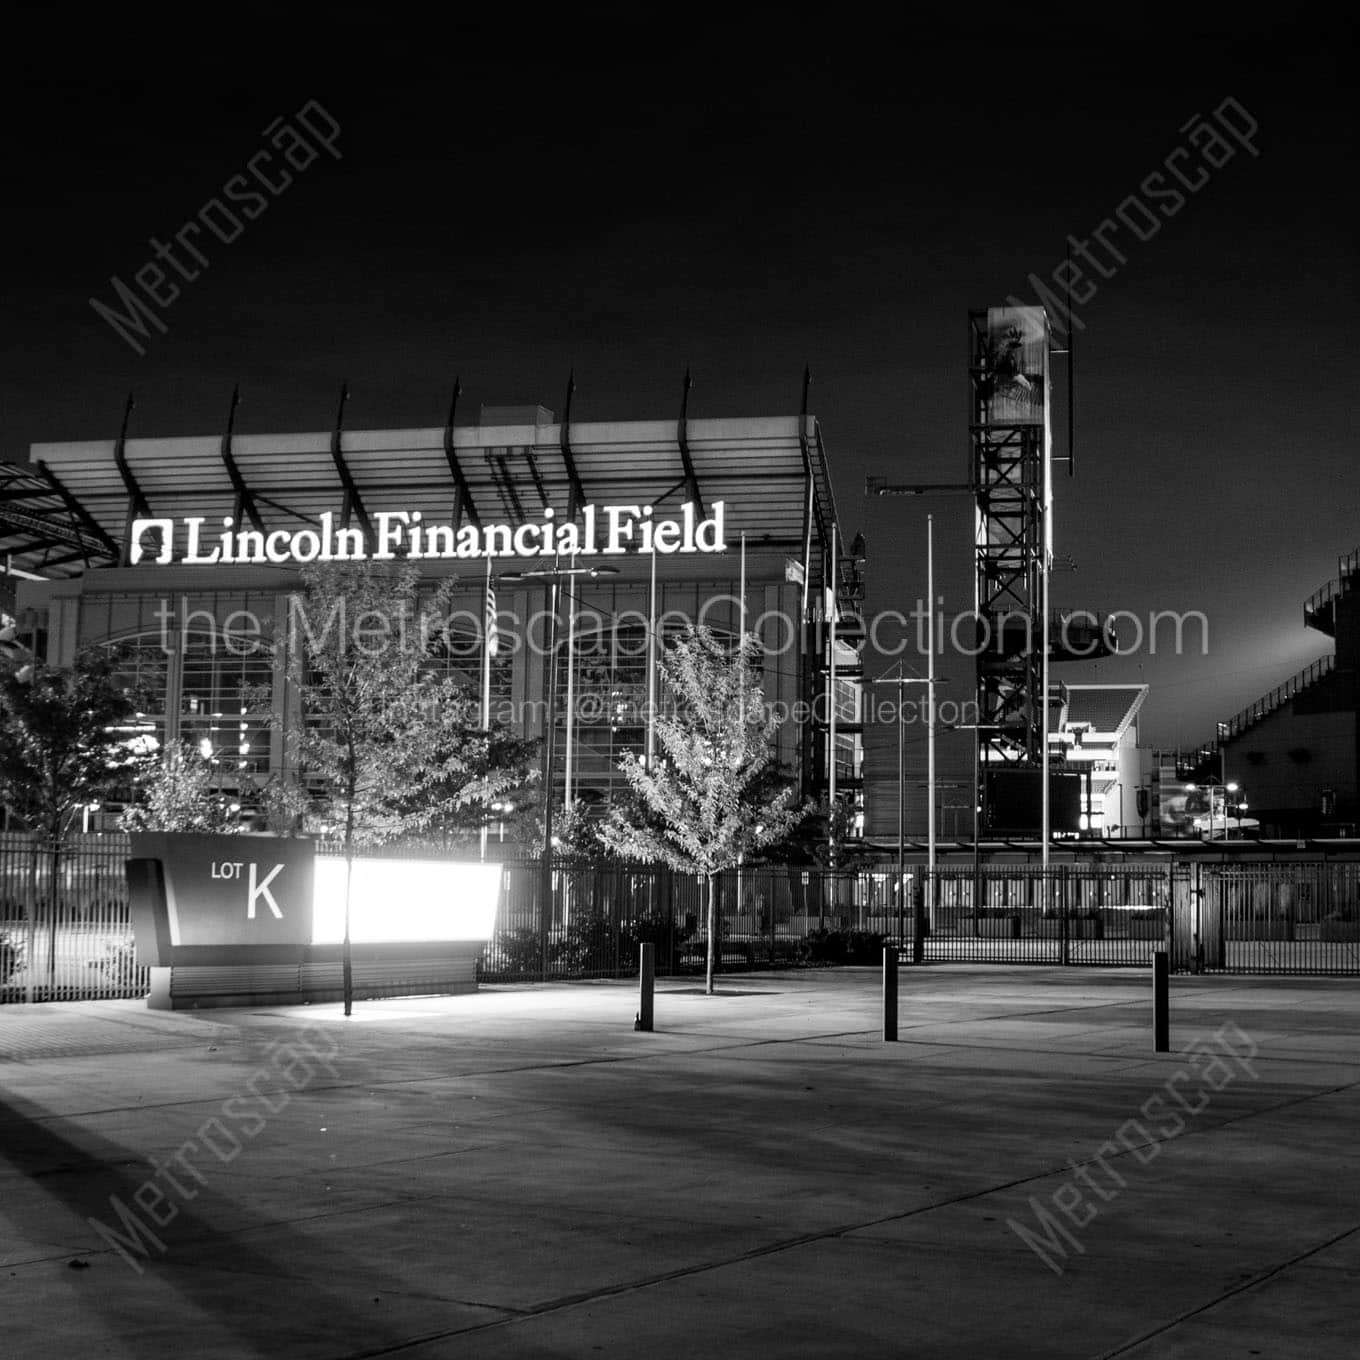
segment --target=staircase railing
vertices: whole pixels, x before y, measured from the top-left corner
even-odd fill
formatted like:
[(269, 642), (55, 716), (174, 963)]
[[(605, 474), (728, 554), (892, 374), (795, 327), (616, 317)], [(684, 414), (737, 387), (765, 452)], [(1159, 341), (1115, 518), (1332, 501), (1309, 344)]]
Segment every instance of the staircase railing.
[(1331, 673), (1335, 666), (1335, 655), (1327, 655), (1317, 660), (1226, 721), (1218, 724), (1219, 742), (1234, 739), (1255, 724)]

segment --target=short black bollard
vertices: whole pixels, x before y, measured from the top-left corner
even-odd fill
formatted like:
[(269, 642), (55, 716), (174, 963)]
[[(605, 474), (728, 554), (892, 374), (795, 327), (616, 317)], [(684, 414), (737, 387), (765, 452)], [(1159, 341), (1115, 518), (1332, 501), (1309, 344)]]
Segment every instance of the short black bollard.
[(1153, 955), (1154, 1015), (1154, 1051), (1159, 1053), (1170, 1052), (1169, 1017), (1169, 956), (1166, 950), (1155, 950)]
[(896, 1041), (898, 1037), (898, 961), (897, 952), (893, 946), (885, 945), (883, 954), (882, 1015), (883, 1037), (884, 1042)]
[(655, 943), (641, 943), (640, 948), (639, 973), (639, 1009), (635, 1022), (635, 1030), (651, 1032), (653, 1028), (654, 970)]

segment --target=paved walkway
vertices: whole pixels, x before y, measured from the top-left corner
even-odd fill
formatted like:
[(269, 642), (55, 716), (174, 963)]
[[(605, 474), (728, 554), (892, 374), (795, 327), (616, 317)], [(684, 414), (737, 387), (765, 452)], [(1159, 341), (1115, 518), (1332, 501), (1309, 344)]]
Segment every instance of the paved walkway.
[(0, 1008), (0, 1261), (4, 1353), (20, 1357), (602, 1357), (1113, 1357), (1344, 1357), (1360, 1351), (1360, 982), (1338, 979), (1173, 978), (1173, 1054), (1151, 1053), (1150, 983), (1144, 972), (938, 967), (902, 971), (901, 1042), (879, 1041), (877, 979), (872, 969), (729, 976), (712, 999), (686, 981), (660, 984), (655, 1034), (633, 1032), (634, 990), (612, 983), (490, 989), (470, 997), (361, 1003), (347, 1022), (336, 1006), (163, 1015), (126, 1002)]

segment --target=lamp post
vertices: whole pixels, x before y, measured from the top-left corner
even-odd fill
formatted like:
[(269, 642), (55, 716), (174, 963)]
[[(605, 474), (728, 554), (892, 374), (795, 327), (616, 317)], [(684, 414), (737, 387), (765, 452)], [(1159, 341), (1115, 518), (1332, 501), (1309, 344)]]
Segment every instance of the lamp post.
[(581, 575), (593, 577), (618, 574), (618, 568), (610, 566), (560, 568), (503, 573), (499, 579), (511, 583), (539, 579), (546, 581), (548, 601), (548, 631), (545, 648), (546, 656), (544, 744), (542, 763), (542, 779), (544, 794), (544, 836), (541, 860), (539, 930), (541, 976), (546, 981), (548, 970), (548, 937), (553, 895), (553, 788), (557, 675), (556, 656), (560, 587), (561, 579)]
[[(903, 672), (903, 662), (897, 664), (898, 675), (893, 676), (886, 672), (870, 683), (894, 685), (898, 688), (897, 711), (898, 743), (898, 810), (896, 887), (898, 906), (898, 938), (905, 940), (905, 867), (904, 863), (905, 839), (904, 799), (905, 781), (905, 731), (902, 690), (908, 685), (929, 685), (933, 701), (934, 678), (907, 677)], [(922, 962), (924, 938), (923, 922), (918, 911), (915, 922), (913, 950), (913, 962)], [(935, 793), (932, 769), (928, 776), (928, 795), (933, 810)], [(934, 861), (933, 814), (930, 825), (930, 862)], [(934, 706), (932, 701), (929, 719), (933, 726)]]
[(1190, 783), (1185, 786), (1187, 792), (1194, 792), (1202, 788), (1208, 796), (1208, 818), (1207, 839), (1214, 840), (1216, 835), (1216, 793), (1222, 793), (1224, 839), (1228, 839), (1230, 808), (1234, 806), (1240, 811), (1246, 807), (1245, 802), (1233, 805), (1229, 801), (1229, 794), (1239, 793), (1239, 785), (1235, 782), (1211, 781), (1202, 785)]

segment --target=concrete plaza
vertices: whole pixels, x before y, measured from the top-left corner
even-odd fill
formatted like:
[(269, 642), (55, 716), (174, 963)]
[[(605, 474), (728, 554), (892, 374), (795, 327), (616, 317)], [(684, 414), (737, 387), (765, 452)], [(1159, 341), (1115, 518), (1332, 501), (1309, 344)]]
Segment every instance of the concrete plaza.
[(1172, 1053), (1153, 1054), (1148, 971), (933, 966), (901, 971), (900, 1042), (881, 1042), (877, 972), (857, 969), (724, 976), (714, 998), (684, 979), (658, 985), (655, 1033), (634, 1032), (635, 988), (613, 982), (488, 989), (472, 996), (359, 1003), (347, 1022), (337, 1006), (165, 1014), (130, 1001), (0, 1008), (0, 1247), (5, 1353), (17, 1357), (686, 1357), (1354, 1357), (1360, 1350), (1360, 980), (1203, 977), (1172, 979)]

